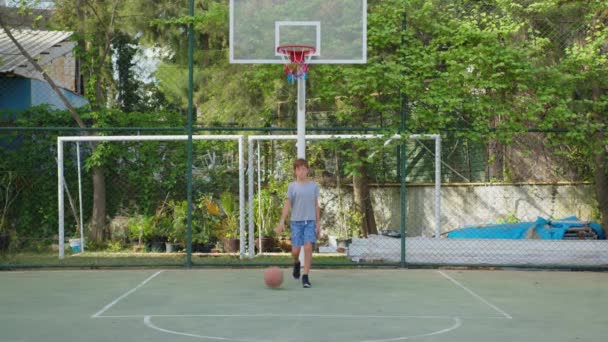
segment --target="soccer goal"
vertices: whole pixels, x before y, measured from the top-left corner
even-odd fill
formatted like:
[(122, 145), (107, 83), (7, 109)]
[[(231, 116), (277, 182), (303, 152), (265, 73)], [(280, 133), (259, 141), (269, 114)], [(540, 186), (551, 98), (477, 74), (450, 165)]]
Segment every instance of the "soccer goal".
[[(404, 141), (430, 140), (434, 142), (434, 152), (426, 154), (434, 157), (430, 164), (435, 166), (429, 172), (434, 173), (432, 206), (429, 202), (423, 210), (434, 211), (425, 216), (430, 218), (434, 237), (439, 237), (441, 232), (441, 136), (433, 134), (401, 136), (397, 134), (393, 135), (365, 134), (338, 134), (334, 135), (307, 135), (307, 159), (312, 162), (313, 180), (322, 183), (321, 206), (324, 211), (321, 220), (324, 226), (329, 226), (330, 234), (352, 239), (358, 236), (367, 236), (367, 233), (360, 231), (361, 219), (354, 209), (353, 184), (347, 184), (356, 172), (358, 165), (366, 164), (370, 182), (374, 188), (373, 197), (378, 232), (398, 231), (405, 218), (405, 202), (400, 200), (398, 166), (400, 162), (396, 152), (396, 146)], [(293, 178), (291, 164), (295, 155), (295, 147), (293, 142), (297, 140), (297, 135), (248, 135), (248, 217), (249, 245), (257, 246), (248, 250), (250, 258), (265, 251), (272, 251), (263, 247), (264, 234), (272, 234), (272, 230), (276, 224), (276, 217), (280, 212), (286, 186)], [(280, 251), (276, 246), (273, 251)]]
[[(111, 180), (106, 182), (106, 189), (121, 190), (119, 194), (106, 196), (107, 211), (118, 216), (121, 210), (130, 212), (147, 212), (162, 224), (165, 219), (165, 226), (173, 224), (168, 217), (157, 215), (170, 206), (174, 206), (173, 221), (179, 213), (180, 240), (184, 241), (185, 228), (183, 223), (186, 210), (186, 147), (187, 135), (139, 135), (135, 136), (61, 136), (57, 140), (58, 208), (58, 232), (59, 258), (64, 259), (66, 231), (66, 194), (69, 205), (69, 234), (79, 236), (80, 251), (85, 245), (84, 212), (88, 213), (91, 206), (92, 190), (90, 172), (90, 167), (83, 167), (83, 159), (93, 159), (105, 168), (105, 177)], [(245, 257), (245, 214), (244, 135), (193, 135), (194, 146), (193, 171), (193, 187), (197, 197), (193, 198), (193, 210), (208, 210), (213, 215), (202, 215), (196, 229), (209, 224), (201, 221), (206, 217), (215, 220), (214, 226), (219, 230), (226, 227), (226, 218), (232, 218), (230, 224), (235, 227), (231, 237), (239, 238), (238, 253)], [(202, 241), (209, 235), (210, 231), (201, 231), (196, 234)], [(74, 190), (78, 183), (78, 197)], [(172, 231), (174, 238), (178, 232)]]

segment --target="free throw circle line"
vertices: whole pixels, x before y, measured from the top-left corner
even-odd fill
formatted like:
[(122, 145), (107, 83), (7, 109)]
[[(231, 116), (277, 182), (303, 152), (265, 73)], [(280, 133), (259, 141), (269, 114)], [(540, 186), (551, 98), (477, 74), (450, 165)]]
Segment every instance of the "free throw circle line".
[(152, 323), (152, 316), (144, 316), (144, 324), (149, 327), (155, 330), (174, 335), (185, 336), (202, 339), (218, 340), (223, 341), (251, 342), (264, 342), (264, 341), (248, 339), (240, 339), (212, 336), (200, 335), (194, 334), (175, 331), (162, 328), (158, 327)]
[[(253, 317), (300, 317), (323, 318), (402, 318), (433, 319), (449, 319), (453, 320), (454, 324), (447, 328), (424, 334), (397, 337), (385, 339), (373, 340), (365, 340), (357, 342), (382, 342), (399, 341), (438, 335), (443, 334), (456, 329), (462, 325), (462, 321), (459, 317), (441, 316), (397, 316), (375, 315), (335, 315), (291, 314), (286, 315), (270, 314), (260, 314), (256, 315), (238, 314), (230, 315), (214, 314), (208, 315), (158, 315), (157, 317)], [(185, 336), (201, 339), (205, 339), (225, 341), (248, 342), (269, 342), (266, 340), (243, 339), (214, 336), (208, 336), (176, 331), (162, 328), (157, 326), (152, 323), (152, 317), (156, 317), (151, 315), (144, 315), (144, 324), (154, 330), (174, 335)]]

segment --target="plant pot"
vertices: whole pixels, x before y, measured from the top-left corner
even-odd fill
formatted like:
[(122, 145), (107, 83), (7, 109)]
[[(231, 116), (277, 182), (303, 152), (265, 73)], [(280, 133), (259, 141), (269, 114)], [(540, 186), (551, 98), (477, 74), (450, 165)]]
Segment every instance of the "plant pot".
[[(263, 252), (272, 252), (276, 250), (277, 244), (275, 239), (271, 237), (265, 237), (263, 238), (262, 239), (262, 244)], [(256, 251), (259, 251), (260, 241), (258, 237), (256, 240), (255, 238), (255, 247)]]
[(199, 243), (193, 243), (192, 246), (192, 250), (193, 252), (202, 253), (210, 253), (213, 248), (215, 247), (215, 244), (211, 243), (203, 243), (205, 244)]
[(227, 238), (223, 240), (224, 252), (231, 253), (238, 252), (240, 248), (240, 239), (235, 239)]
[(158, 241), (154, 240), (156, 241), (151, 241), (147, 243), (147, 250), (150, 252), (159, 253), (164, 251), (165, 244), (161, 241)]
[(172, 253), (177, 252), (178, 246), (178, 244), (174, 243), (166, 242), (165, 245), (165, 252), (168, 253)]
[(80, 238), (77, 238), (73, 239), (69, 239), (69, 243), (70, 247), (73, 252), (78, 253), (82, 252), (81, 241), (81, 239)]

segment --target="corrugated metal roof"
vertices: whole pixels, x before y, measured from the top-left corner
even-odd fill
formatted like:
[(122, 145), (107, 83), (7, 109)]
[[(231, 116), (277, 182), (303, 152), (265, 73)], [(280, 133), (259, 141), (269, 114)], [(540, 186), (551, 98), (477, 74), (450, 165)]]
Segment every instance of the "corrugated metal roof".
[[(15, 30), (10, 31), (16, 39), (32, 57), (36, 58), (41, 53), (48, 50), (55, 45), (59, 44), (71, 36), (72, 32), (58, 31)], [(3, 30), (0, 30), (0, 72), (12, 72), (21, 65), (27, 64), (27, 59), (20, 52), (17, 47), (9, 38)]]

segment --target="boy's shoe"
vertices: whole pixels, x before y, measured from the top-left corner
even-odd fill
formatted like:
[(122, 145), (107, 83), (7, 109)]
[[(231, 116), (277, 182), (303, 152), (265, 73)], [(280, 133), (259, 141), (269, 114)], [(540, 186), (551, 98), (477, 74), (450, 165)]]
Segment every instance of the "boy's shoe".
[(293, 273), (292, 274), (294, 279), (299, 279), (300, 277), (300, 262), (295, 262), (297, 263), (294, 263)]
[(309, 278), (307, 274), (304, 274), (302, 278), (302, 283), (304, 288), (310, 288), (311, 286), (311, 282), (310, 284)]

